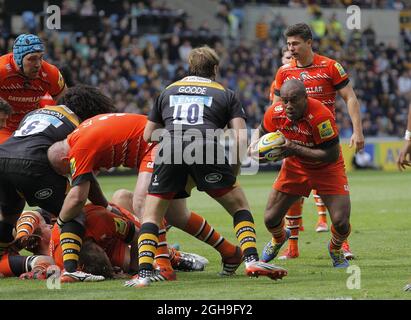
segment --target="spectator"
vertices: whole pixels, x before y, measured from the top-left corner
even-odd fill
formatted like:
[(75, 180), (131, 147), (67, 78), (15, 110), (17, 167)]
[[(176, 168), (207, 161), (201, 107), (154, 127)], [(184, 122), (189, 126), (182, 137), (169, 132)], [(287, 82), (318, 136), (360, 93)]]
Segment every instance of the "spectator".
[[(158, 93), (173, 81), (186, 75), (185, 59), (190, 48), (210, 40), (212, 35), (206, 20), (198, 30), (187, 30), (183, 18), (170, 33), (151, 37), (129, 34), (129, 21), (124, 15), (115, 22), (105, 15), (101, 19), (101, 32), (76, 34), (67, 32), (61, 37), (55, 34), (45, 35), (47, 39), (47, 50), (51, 62), (65, 67), (70, 70), (73, 83), (84, 83), (98, 86), (117, 101), (119, 110), (128, 110), (126, 112), (147, 113)], [(315, 42), (321, 53), (328, 54), (340, 61), (349, 74), (360, 102), (364, 117), (363, 122), (364, 134), (374, 136), (392, 135), (401, 136), (405, 129), (408, 104), (411, 98), (411, 32), (403, 29), (401, 33), (402, 46), (398, 48), (392, 44), (378, 44), (371, 24), (362, 32), (355, 30), (347, 35), (348, 41), (338, 36), (340, 27), (335, 15), (330, 17), (326, 35)], [(249, 126), (253, 127), (260, 122), (260, 118), (268, 104), (269, 88), (276, 70), (281, 66), (281, 54), (279, 50), (284, 42), (282, 34), (286, 24), (282, 16), (278, 15), (272, 18), (268, 38), (251, 43), (247, 43), (241, 39), (228, 45), (223, 45), (222, 31), (213, 46), (221, 58), (219, 81), (237, 92), (249, 116)], [(92, 8), (93, 13), (96, 9), (92, 0), (82, 2), (75, 0), (62, 0), (62, 10), (73, 13), (85, 8)], [(351, 128), (345, 124), (347, 112), (341, 101), (337, 101), (337, 116), (342, 136), (349, 136)], [(4, 21), (0, 20), (0, 29), (5, 37), (0, 38), (0, 51), (5, 53), (15, 40), (10, 37)], [(153, 6), (143, 1), (133, 6), (143, 12), (153, 12)], [(231, 9), (226, 5), (221, 4), (218, 10), (223, 16), (228, 16)], [(321, 0), (320, 5), (337, 4), (339, 1)], [(372, 7), (372, 2), (365, 2), (364, 6)], [(281, 0), (284, 5), (288, 4), (288, 0)], [(203, 37), (207, 32), (210, 37)], [(302, 5), (303, 1), (295, 1)], [(156, 11), (161, 12), (158, 5)]]
[(96, 8), (93, 2), (93, 0), (85, 0), (80, 9), (80, 12), (79, 12), (81, 16), (91, 16), (96, 14)]

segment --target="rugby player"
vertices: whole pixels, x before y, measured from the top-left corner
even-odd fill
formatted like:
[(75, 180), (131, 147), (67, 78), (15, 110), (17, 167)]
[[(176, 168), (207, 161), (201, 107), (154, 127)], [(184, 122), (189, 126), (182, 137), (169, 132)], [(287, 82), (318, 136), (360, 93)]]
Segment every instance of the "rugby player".
[(12, 52), (0, 57), (0, 97), (7, 101), (12, 107), (12, 113), (3, 129), (0, 129), (0, 144), (7, 140), (18, 127), (20, 122), (28, 112), (32, 111), (40, 107), (39, 101), (47, 92), (55, 101), (62, 97), (66, 89), (66, 85), (63, 77), (57, 68), (53, 65), (43, 60), (44, 52), (44, 44), (38, 36), (31, 34), (21, 34), (16, 39), (14, 43)]
[(69, 89), (64, 96), (59, 99), (59, 106), (51, 106), (33, 111), (26, 115), (12, 137), (0, 146), (0, 256), (6, 251), (9, 245), (13, 240), (13, 229), (17, 220), (22, 212), (26, 202), (31, 206), (39, 206), (43, 214), (48, 216), (52, 214), (57, 216), (60, 211), (69, 186), (68, 179), (54, 172), (48, 161), (47, 152), (50, 145), (64, 138), (78, 126), (81, 121), (100, 113), (115, 112), (114, 102), (94, 87), (86, 86), (76, 86)]
[[(304, 82), (308, 96), (316, 99), (322, 102), (335, 115), (336, 94), (338, 93), (346, 103), (353, 127), (353, 134), (350, 140), (350, 147), (355, 146), (356, 153), (364, 148), (364, 139), (361, 120), (360, 110), (360, 106), (346, 72), (341, 64), (330, 58), (314, 53), (312, 49), (312, 33), (310, 27), (304, 23), (298, 23), (287, 28), (284, 33), (287, 40), (287, 46), (293, 58), (290, 63), (282, 66), (277, 72), (274, 83), (274, 103), (280, 101), (280, 89), (283, 83), (291, 79), (298, 79)], [(298, 242), (298, 237), (300, 221), (302, 214), (302, 208), (301, 203), (297, 202), (291, 209), (287, 216), (289, 220), (289, 224), (293, 227), (288, 249), (280, 256), (284, 259), (299, 257)], [(313, 194), (319, 217), (316, 227), (317, 232), (329, 231), (326, 218), (326, 207), (314, 188)], [(350, 259), (354, 258), (349, 246), (348, 242), (344, 242), (343, 248), (346, 258)]]
[(283, 84), (280, 91), (281, 101), (274, 104), (267, 110), (258, 131), (260, 135), (270, 132), (280, 131), (285, 137), (286, 141), (281, 147), (284, 160), (279, 174), (274, 184), (267, 203), (264, 216), (266, 227), (272, 235), (272, 240), (268, 242), (263, 251), (262, 260), (269, 261), (276, 257), (281, 247), (290, 236), (290, 231), (284, 228), (284, 217), (292, 204), (303, 196), (307, 198), (313, 188), (318, 191), (330, 213), (332, 224), (331, 230), (332, 236), (328, 246), (329, 253), (336, 268), (344, 268), (349, 266), (341, 248), (343, 243), (350, 234), (350, 201), (348, 183), (345, 171), (345, 167), (340, 148), (338, 132), (334, 116), (330, 110), (324, 107), (320, 101), (308, 97), (303, 81), (292, 79)]
[[(158, 150), (146, 201), (139, 241), (139, 273), (124, 285), (134, 287), (144, 287), (149, 285), (153, 270), (153, 263), (158, 242), (159, 228), (171, 200), (175, 198), (188, 198), (190, 187), (196, 185), (198, 190), (206, 192), (226, 209), (233, 218), (234, 227), (243, 255), (246, 267), (246, 274), (253, 276), (267, 276), (273, 279), (281, 278), (287, 274), (286, 270), (259, 261), (256, 245), (255, 225), (247, 200), (241, 188), (236, 183), (236, 176), (239, 172), (241, 155), (237, 154), (237, 161), (232, 168), (226, 159), (219, 159), (217, 150), (223, 147), (217, 143), (214, 135), (208, 136), (209, 131), (222, 130), (227, 126), (237, 131), (236, 146), (246, 144), (245, 135), (240, 135), (240, 131), (246, 129), (244, 110), (232, 91), (225, 88), (215, 80), (218, 71), (219, 59), (215, 51), (208, 47), (202, 47), (192, 50), (189, 56), (189, 76), (171, 84), (157, 98), (149, 117), (143, 137), (148, 143), (155, 140), (156, 129), (165, 128), (162, 145)], [(189, 149), (191, 141), (186, 141), (183, 136), (191, 130), (196, 145), (202, 150), (197, 155), (202, 157), (188, 164), (183, 156)], [(211, 163), (207, 159), (207, 151), (214, 151)], [(239, 264), (234, 264), (231, 269), (227, 268), (232, 275)], [(164, 141), (167, 135), (172, 139)], [(162, 161), (157, 157), (162, 154)]]
[[(72, 188), (69, 192), (59, 216), (58, 223), (63, 225), (77, 217), (78, 213), (85, 204), (90, 190), (90, 182), (98, 185), (94, 173), (99, 170), (105, 170), (122, 165), (126, 167), (137, 169), (139, 174), (135, 190), (143, 202), (147, 192), (147, 186), (150, 181), (154, 156), (153, 152), (154, 144), (148, 144), (143, 139), (143, 134), (147, 121), (145, 116), (133, 114), (118, 113), (101, 115), (87, 120), (65, 140), (55, 143), (49, 150), (49, 159), (56, 171), (63, 175), (71, 174), (72, 182)], [(200, 216), (187, 210), (185, 200), (175, 201), (170, 211), (179, 212), (185, 218), (178, 220), (172, 217), (176, 214), (170, 214), (170, 223), (195, 236), (201, 240), (213, 246), (222, 256), (223, 262), (240, 265), (241, 261), (241, 250), (226, 240)], [(166, 241), (166, 232), (165, 223), (161, 222), (161, 241), (156, 251), (157, 257), (156, 261), (160, 267), (158, 280), (175, 280), (175, 273), (170, 263), (170, 259)], [(72, 249), (66, 252), (71, 259), (66, 259), (64, 251), (63, 256), (66, 271), (63, 275), (64, 281), (68, 280), (71, 272), (77, 268), (78, 250)], [(105, 207), (111, 207), (99, 186), (93, 192), (92, 203)], [(61, 233), (61, 241), (77, 243), (79, 250), (81, 247), (81, 239), (71, 239), (72, 232)], [(127, 207), (132, 207), (137, 215), (141, 214), (142, 207), (131, 206), (131, 201), (124, 201), (124, 195), (116, 193), (116, 198), (122, 198)], [(75, 227), (78, 235), (81, 231), (81, 227), (78, 223)]]

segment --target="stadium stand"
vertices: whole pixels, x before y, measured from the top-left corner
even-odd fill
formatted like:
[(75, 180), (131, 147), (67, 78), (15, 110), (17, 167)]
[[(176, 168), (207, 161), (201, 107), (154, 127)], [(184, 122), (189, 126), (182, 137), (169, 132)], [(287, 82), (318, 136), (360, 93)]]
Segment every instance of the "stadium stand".
[[(252, 43), (243, 42), (238, 34), (241, 29), (242, 13), (241, 9), (245, 1), (216, 1), (215, 16), (228, 25), (228, 32), (215, 34), (205, 20), (197, 29), (192, 27), (184, 11), (167, 7), (167, 2), (153, 1), (94, 1), (62, 0), (57, 2), (61, 6), (63, 26), (61, 32), (44, 33), (42, 24), (26, 13), (25, 31), (35, 32), (46, 40), (48, 61), (70, 70), (74, 83), (84, 83), (99, 87), (115, 99), (119, 111), (147, 114), (160, 91), (173, 81), (184, 76), (187, 70), (187, 54), (192, 47), (204, 44), (214, 47), (221, 57), (220, 81), (238, 93), (248, 115), (248, 125), (254, 128), (260, 121), (265, 109), (268, 105), (269, 88), (276, 70), (280, 65), (281, 47), (284, 43), (282, 33), (288, 23), (280, 15), (270, 24), (268, 34)], [(321, 31), (313, 45), (316, 50), (341, 62), (348, 71), (361, 105), (365, 136), (402, 136), (405, 129), (408, 104), (411, 99), (411, 31), (401, 30), (400, 47), (377, 42), (372, 24), (362, 31), (344, 32), (334, 17), (317, 15), (311, 22), (315, 32), (317, 25)], [(0, 54), (10, 51), (14, 36), (7, 19), (0, 23), (0, 30), (4, 36), (0, 40)], [(337, 106), (337, 117), (343, 138), (351, 137), (351, 127), (346, 108), (342, 106), (339, 99)], [(383, 1), (369, 0), (360, 2), (365, 7), (399, 10), (409, 4), (404, 1)], [(2, 12), (12, 12), (22, 14), (20, 2), (4, 0)], [(257, 3), (267, 3), (286, 6), (309, 5), (313, 1), (253, 1)], [(323, 0), (320, 4), (326, 6), (356, 4), (360, 1)], [(327, 21), (324, 31), (315, 19)], [(32, 7), (33, 16), (38, 15), (38, 8)]]

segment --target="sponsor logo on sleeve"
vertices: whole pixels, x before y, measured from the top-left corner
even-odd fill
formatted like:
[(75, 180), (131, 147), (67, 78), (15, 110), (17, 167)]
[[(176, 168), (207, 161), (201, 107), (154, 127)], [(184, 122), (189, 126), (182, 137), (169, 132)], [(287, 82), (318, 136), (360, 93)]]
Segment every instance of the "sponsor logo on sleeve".
[(59, 71), (59, 75), (58, 84), (60, 89), (61, 89), (63, 88), (65, 83), (64, 80), (64, 79), (61, 73)]
[(70, 167), (71, 175), (74, 175), (76, 171), (76, 162), (75, 158), (71, 158), (73, 159), (70, 159)]
[(124, 236), (126, 235), (127, 228), (127, 224), (123, 219), (119, 218), (114, 218), (115, 225), (116, 231), (116, 233), (120, 234)]
[(340, 63), (336, 62), (334, 65), (338, 71), (341, 77), (343, 77), (347, 75), (347, 74), (343, 67), (342, 67)]
[(334, 131), (331, 123), (330, 120), (326, 120), (318, 125), (317, 127), (319, 131), (320, 137), (322, 139), (326, 139), (333, 136), (334, 135)]

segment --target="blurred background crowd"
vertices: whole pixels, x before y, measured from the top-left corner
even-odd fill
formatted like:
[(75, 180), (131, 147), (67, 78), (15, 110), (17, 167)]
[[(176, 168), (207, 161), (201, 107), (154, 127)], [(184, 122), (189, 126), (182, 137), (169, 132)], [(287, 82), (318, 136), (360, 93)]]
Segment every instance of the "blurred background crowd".
[[(185, 11), (168, 8), (167, 1), (108, 1), (112, 5), (108, 11), (106, 6), (100, 9), (98, 1), (63, 0), (59, 2), (63, 16), (96, 17), (98, 26), (80, 32), (63, 28), (58, 32), (46, 32), (35, 18), (35, 13), (26, 10), (22, 14), (25, 31), (39, 34), (46, 43), (46, 60), (69, 72), (68, 83), (83, 83), (97, 86), (113, 98), (120, 112), (148, 113), (156, 96), (170, 83), (186, 75), (188, 54), (193, 47), (206, 44), (215, 48), (221, 58), (220, 73), (218, 80), (238, 94), (248, 114), (248, 125), (253, 128), (258, 125), (269, 102), (269, 88), (277, 69), (281, 66), (281, 49), (285, 42), (282, 34), (288, 23), (280, 14), (268, 25), (265, 32), (257, 32), (255, 41), (247, 42), (241, 38), (242, 18), (242, 8), (247, 1), (215, 1), (215, 17), (222, 25), (219, 33), (211, 31), (208, 20), (204, 18), (199, 27), (193, 28)], [(317, 4), (328, 6), (344, 6), (360, 2), (363, 7), (403, 10), (409, 1), (387, 0), (368, 0), (362, 1), (346, 0), (300, 1), (296, 0), (260, 1), (254, 3), (269, 3), (293, 7), (306, 6), (312, 13), (311, 25), (315, 35), (314, 46), (315, 51), (339, 61), (348, 72), (361, 105), (365, 136), (402, 136), (405, 129), (408, 106), (411, 98), (411, 32), (401, 31), (400, 46), (378, 42), (372, 24), (359, 31), (346, 32), (333, 15), (324, 16)], [(345, 104), (338, 99), (337, 114), (341, 137), (348, 138), (353, 133)], [(4, 54), (10, 51), (14, 38), (6, 23), (0, 22), (0, 53)]]

